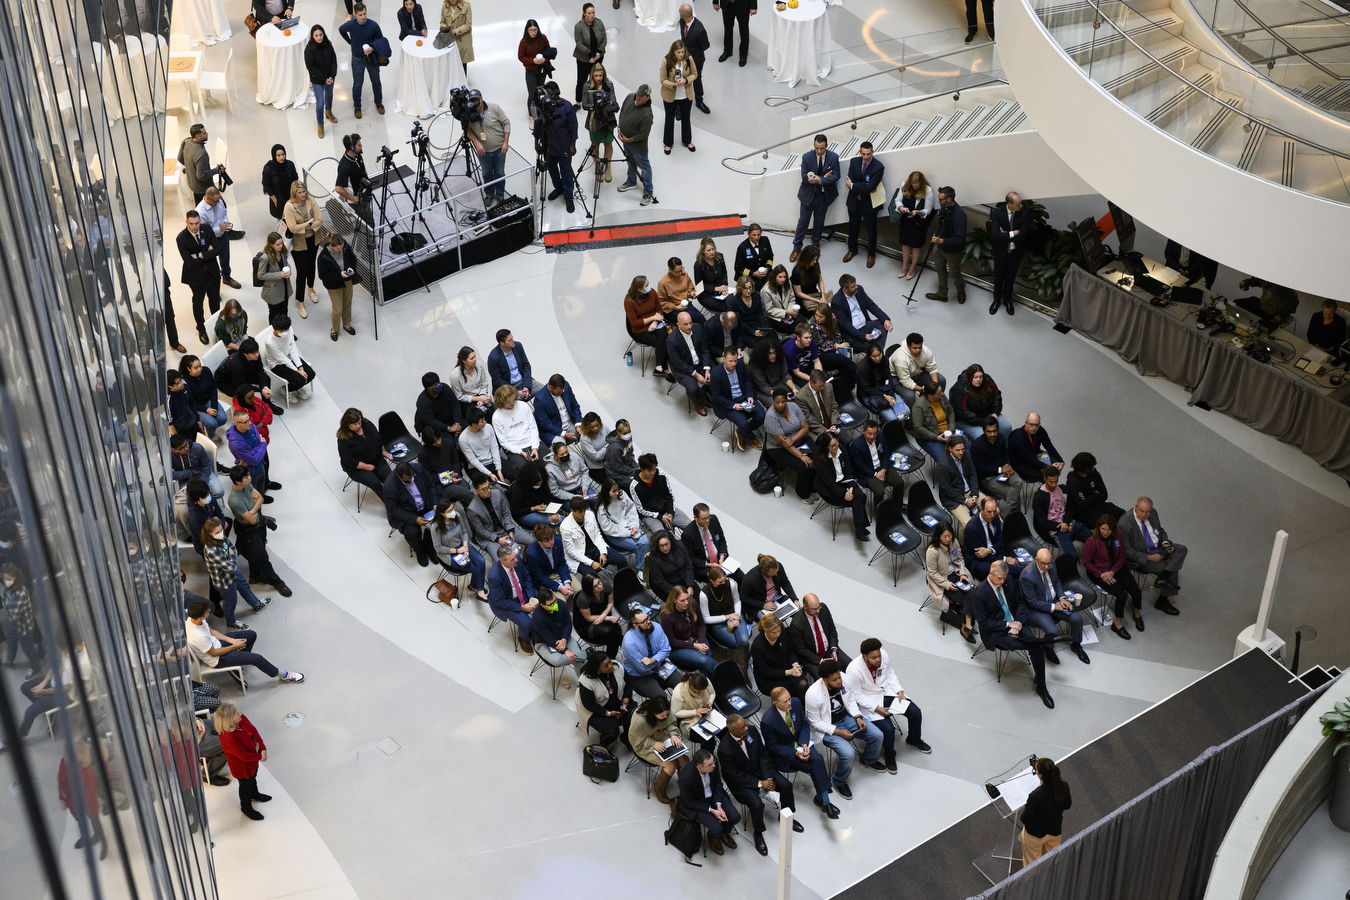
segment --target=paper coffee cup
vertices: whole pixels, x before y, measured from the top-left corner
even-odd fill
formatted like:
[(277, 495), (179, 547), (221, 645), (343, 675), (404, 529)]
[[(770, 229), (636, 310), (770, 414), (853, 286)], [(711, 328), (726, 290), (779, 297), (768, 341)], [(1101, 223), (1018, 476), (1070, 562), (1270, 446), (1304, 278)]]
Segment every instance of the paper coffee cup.
[(724, 441), (721, 446), (722, 452), (726, 453), (730, 452), (730, 442)]
[(781, 498), (783, 492), (781, 486), (774, 486), (773, 491), (775, 498)]

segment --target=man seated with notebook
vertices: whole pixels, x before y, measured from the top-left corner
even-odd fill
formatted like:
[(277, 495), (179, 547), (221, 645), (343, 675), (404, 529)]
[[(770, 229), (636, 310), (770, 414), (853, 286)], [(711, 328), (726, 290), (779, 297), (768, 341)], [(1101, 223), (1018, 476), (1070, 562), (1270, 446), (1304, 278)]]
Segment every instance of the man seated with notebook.
[(832, 659), (825, 659), (818, 665), (819, 679), (808, 688), (805, 695), (805, 707), (811, 731), (836, 753), (837, 758), (833, 776), (833, 787), (848, 800), (853, 796), (848, 781), (857, 752), (853, 742), (859, 736), (866, 742), (861, 765), (879, 771), (886, 771), (886, 767), (879, 761), (883, 742), (882, 732), (864, 717), (854, 701), (854, 695), (844, 687), (839, 663)]
[[(739, 715), (733, 714), (726, 718), (726, 729), (721, 736), (717, 748), (717, 756), (723, 780), (731, 796), (747, 808), (752, 824), (755, 847), (761, 856), (767, 856), (767, 847), (763, 835), (765, 830), (764, 805), (761, 793), (776, 795), (770, 797), (781, 807), (796, 811), (792, 783), (782, 774), (774, 770), (767, 750), (757, 729)], [(800, 834), (804, 828), (794, 816), (793, 830)]]
[(931, 753), (931, 748), (922, 738), (922, 712), (906, 695), (879, 639), (867, 638), (860, 645), (860, 657), (849, 664), (844, 675), (844, 685), (854, 696), (854, 703), (883, 734), (882, 751), (887, 771), (891, 774), (897, 773), (895, 741), (898, 730), (893, 715), (904, 715), (908, 724), (907, 744), (922, 753)]
[(673, 690), (686, 674), (669, 661), (671, 649), (668, 639), (658, 623), (653, 622), (646, 611), (638, 610), (630, 620), (631, 627), (625, 635), (622, 643), (625, 684), (642, 696), (648, 698), (664, 696), (666, 690)]

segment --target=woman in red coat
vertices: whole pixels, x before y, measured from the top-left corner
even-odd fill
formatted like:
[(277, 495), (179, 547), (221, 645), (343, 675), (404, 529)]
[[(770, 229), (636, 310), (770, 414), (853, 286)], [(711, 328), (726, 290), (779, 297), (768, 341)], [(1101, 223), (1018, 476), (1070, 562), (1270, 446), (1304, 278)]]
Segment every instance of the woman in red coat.
[(1131, 606), (1136, 629), (1143, 632), (1144, 625), (1140, 609), (1142, 598), (1139, 586), (1126, 566), (1126, 553), (1116, 528), (1116, 519), (1108, 513), (1099, 517), (1092, 535), (1086, 543), (1084, 549), (1083, 561), (1093, 583), (1115, 598), (1114, 611), (1116, 621), (1112, 626), (1112, 631), (1127, 641), (1131, 636), (1124, 621), (1126, 600)]
[(273, 413), (268, 403), (256, 397), (253, 387), (248, 387), (237, 395), (233, 400), (235, 409), (246, 409), (249, 413), (250, 420), (257, 428), (264, 441), (270, 442), (269, 426), (273, 419)]
[[(86, 818), (95, 844), (100, 845), (100, 860), (107, 857), (107, 844), (99, 816), (100, 808), (90, 747), (86, 740), (76, 744), (76, 754), (80, 769), (79, 773), (82, 796), (76, 796), (66, 758), (62, 757), (58, 770), (58, 795), (63, 808), (69, 811), (77, 822)], [(82, 836), (74, 845), (78, 850), (86, 845)]]
[(273, 798), (258, 791), (256, 779), (259, 763), (267, 759), (266, 747), (258, 731), (233, 703), (227, 701), (222, 703), (215, 713), (215, 725), (231, 774), (238, 780), (241, 809), (246, 816), (254, 820), (262, 820), (264, 816), (253, 808), (252, 801), (265, 802)]

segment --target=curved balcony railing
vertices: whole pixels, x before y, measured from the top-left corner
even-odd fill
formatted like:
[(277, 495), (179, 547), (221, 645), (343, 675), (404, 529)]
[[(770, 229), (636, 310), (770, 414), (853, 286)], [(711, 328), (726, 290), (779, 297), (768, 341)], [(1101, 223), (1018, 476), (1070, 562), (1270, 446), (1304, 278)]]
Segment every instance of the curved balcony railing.
[(1091, 80), (1134, 113), (1178, 141), (1234, 167), (1301, 192), (1350, 205), (1350, 124), (1316, 115), (1251, 70), (1201, 50), (1182, 37), (1182, 19), (1168, 7), (1143, 10), (1120, 0), (1028, 0), (1029, 5), (1052, 38)]

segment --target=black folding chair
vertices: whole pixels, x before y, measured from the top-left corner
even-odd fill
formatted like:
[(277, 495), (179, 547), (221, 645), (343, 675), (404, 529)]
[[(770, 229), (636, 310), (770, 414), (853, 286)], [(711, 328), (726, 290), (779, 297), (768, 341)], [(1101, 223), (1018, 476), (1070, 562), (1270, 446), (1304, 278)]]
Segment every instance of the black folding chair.
[[(763, 704), (760, 695), (747, 684), (738, 665), (732, 660), (724, 660), (716, 665), (711, 681), (715, 694), (715, 705), (725, 716), (739, 715), (748, 720), (759, 714)], [(734, 697), (745, 703), (738, 709), (730, 700)]]
[(1003, 518), (1003, 541), (1005, 550), (1009, 556), (1014, 556), (1017, 549), (1025, 550), (1034, 560), (1036, 553), (1044, 546), (1034, 536), (1024, 515), (1019, 511)]
[(619, 570), (613, 581), (613, 599), (615, 611), (626, 623), (630, 623), (635, 607), (647, 608), (655, 602), (653, 595), (643, 586), (637, 574), (632, 568), (625, 566)]
[(911, 438), (903, 420), (897, 419), (883, 423), (882, 435), (891, 454), (898, 452), (909, 458), (903, 465), (897, 464), (893, 467), (901, 474), (907, 476), (916, 471), (921, 471), (923, 466), (930, 458)]
[(903, 558), (912, 553), (917, 556), (923, 552), (922, 541), (919, 533), (905, 521), (902, 503), (893, 497), (878, 504), (875, 521), (876, 535), (880, 545), (867, 564), (872, 565), (885, 553), (891, 553), (893, 565), (893, 587), (898, 583), (898, 577), (903, 565)]
[(1109, 595), (1080, 573), (1076, 559), (1066, 554), (1060, 554), (1055, 561), (1056, 572), (1062, 587), (1066, 590), (1082, 595), (1084, 599), (1075, 603), (1075, 612), (1089, 611), (1100, 602), (1104, 606)]
[[(909, 524), (924, 538), (930, 538), (942, 523), (952, 524), (950, 514), (937, 503), (929, 485), (923, 481), (916, 481), (909, 489), (905, 512)], [(935, 520), (931, 525), (925, 522), (925, 517)], [(956, 539), (960, 539), (959, 534)]]
[(417, 459), (422, 447), (419, 441), (415, 439), (397, 412), (390, 411), (380, 415), (378, 422), (378, 431), (385, 450), (390, 450), (393, 445), (401, 443), (407, 447), (407, 453), (396, 458), (396, 462), (411, 462)]

